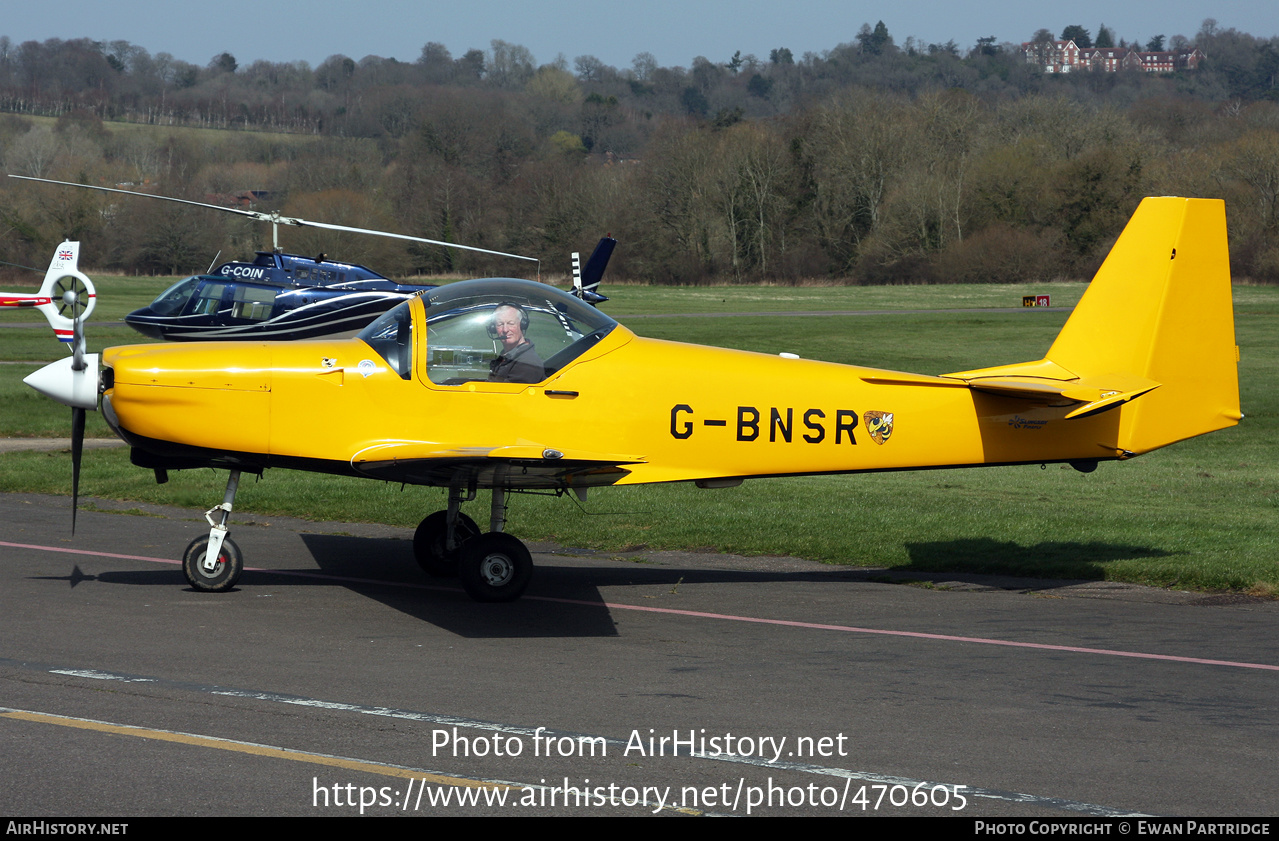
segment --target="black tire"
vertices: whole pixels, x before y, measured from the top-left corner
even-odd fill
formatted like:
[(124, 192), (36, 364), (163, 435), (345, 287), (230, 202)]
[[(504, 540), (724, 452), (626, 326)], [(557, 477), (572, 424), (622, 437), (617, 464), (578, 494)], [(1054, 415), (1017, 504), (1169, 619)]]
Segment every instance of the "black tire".
[(224, 539), (219, 554), (217, 569), (211, 573), (202, 567), (210, 538), (206, 535), (193, 540), (188, 546), (183, 556), (183, 570), (189, 583), (194, 589), (204, 592), (226, 592), (234, 587), (243, 570), (243, 558), (238, 546), (228, 537)]
[(466, 592), (477, 602), (507, 602), (517, 600), (524, 591), (532, 577), (533, 565), (530, 553), (520, 540), (504, 533), (489, 532), (470, 540), (462, 547), (457, 564), (458, 576)]
[(461, 546), (481, 533), (475, 522), (466, 514), (459, 512), (455, 530), (457, 548), (451, 554), (444, 550), (446, 533), (447, 511), (438, 511), (423, 519), (415, 531), (413, 543), (414, 556), (420, 567), (428, 574), (435, 577), (455, 577), (457, 573), (457, 560)]

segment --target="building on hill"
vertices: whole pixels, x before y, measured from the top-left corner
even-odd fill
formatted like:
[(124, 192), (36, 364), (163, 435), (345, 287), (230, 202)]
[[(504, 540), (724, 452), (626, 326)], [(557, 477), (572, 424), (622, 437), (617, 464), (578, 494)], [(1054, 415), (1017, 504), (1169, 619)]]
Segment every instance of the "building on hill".
[(1121, 70), (1131, 70), (1143, 72), (1166, 73), (1182, 70), (1196, 70), (1205, 57), (1199, 49), (1193, 47), (1182, 51), (1139, 51), (1129, 48), (1110, 47), (1102, 48), (1080, 48), (1071, 40), (1026, 42), (1021, 45), (1021, 50), (1028, 63), (1039, 65), (1045, 73), (1062, 73), (1083, 71), (1114, 72)]

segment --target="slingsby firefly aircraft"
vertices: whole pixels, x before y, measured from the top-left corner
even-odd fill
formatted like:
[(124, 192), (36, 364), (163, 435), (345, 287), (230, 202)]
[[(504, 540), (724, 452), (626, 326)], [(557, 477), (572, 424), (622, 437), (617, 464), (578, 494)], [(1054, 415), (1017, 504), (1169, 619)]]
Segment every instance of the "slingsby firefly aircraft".
[[(535, 490), (584, 493), (597, 486), (690, 481), (703, 488), (727, 487), (758, 477), (1061, 462), (1088, 473), (1102, 460), (1122, 460), (1239, 422), (1240, 414), (1224, 206), (1213, 199), (1151, 198), (1144, 200), (1044, 359), (935, 377), (644, 339), (576, 298), (535, 282), (495, 279), (452, 283), (403, 303), (348, 341), (122, 346), (97, 355), (76, 354), (29, 376), (27, 383), (81, 413), (100, 404), (110, 426), (132, 447), (132, 461), (165, 481), (169, 470), (208, 466), (231, 471), (223, 502), (206, 514), (212, 528), (187, 547), (183, 567), (193, 588), (214, 591), (231, 589), (243, 569), (241, 554), (226, 532), (240, 473), (287, 468), (448, 488), (448, 506), (422, 520), (414, 539), (415, 557), (431, 574), (457, 573), (470, 596), (483, 601), (509, 601), (521, 595), (533, 572), (529, 551), (504, 529), (507, 493)], [(493, 490), (488, 532), (459, 510), (480, 487)]]

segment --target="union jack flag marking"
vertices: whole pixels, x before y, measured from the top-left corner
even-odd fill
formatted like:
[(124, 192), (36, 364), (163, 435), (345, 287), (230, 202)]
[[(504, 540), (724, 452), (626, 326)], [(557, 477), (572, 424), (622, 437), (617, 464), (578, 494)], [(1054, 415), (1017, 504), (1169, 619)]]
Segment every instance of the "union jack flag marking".
[(63, 249), (59, 251), (56, 258), (63, 260), (69, 260), (73, 259), (74, 255), (72, 251)]

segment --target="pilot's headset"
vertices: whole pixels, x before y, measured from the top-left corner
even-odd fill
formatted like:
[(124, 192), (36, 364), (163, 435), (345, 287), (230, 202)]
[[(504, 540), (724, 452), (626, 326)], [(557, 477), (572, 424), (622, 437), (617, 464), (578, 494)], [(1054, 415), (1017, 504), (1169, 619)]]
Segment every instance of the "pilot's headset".
[(492, 315), (487, 322), (487, 330), (489, 338), (495, 340), (499, 338), (496, 328), (496, 324), (497, 312), (503, 308), (510, 308), (516, 310), (520, 316), (520, 325), (521, 333), (527, 334), (529, 323), (529, 317), (526, 311), (520, 305), (509, 302), (501, 302), (494, 310)]

